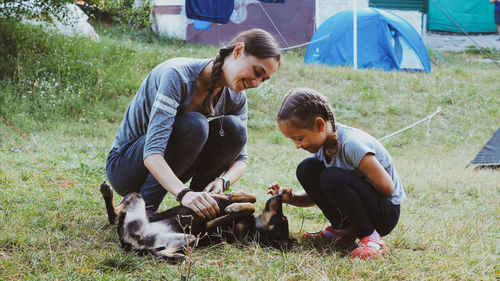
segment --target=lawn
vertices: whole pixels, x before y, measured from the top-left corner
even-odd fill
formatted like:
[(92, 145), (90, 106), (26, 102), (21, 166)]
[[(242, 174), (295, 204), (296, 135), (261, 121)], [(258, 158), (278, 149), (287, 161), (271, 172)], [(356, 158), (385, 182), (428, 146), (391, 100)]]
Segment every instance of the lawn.
[[(393, 158), (409, 198), (403, 205), (399, 225), (385, 239), (390, 251), (380, 258), (372, 260), (352, 260), (347, 251), (327, 243), (302, 241), (301, 232), (321, 229), (328, 223), (318, 209), (287, 206), (283, 209), (289, 220), (291, 235), (299, 241), (289, 253), (262, 247), (253, 242), (215, 245), (198, 249), (190, 254), (192, 280), (391, 280), (500, 280), (500, 171), (476, 170), (466, 165), (500, 126), (500, 70), (495, 64), (481, 62), (482, 54), (474, 50), (457, 53), (441, 53), (452, 66), (443, 65), (436, 59), (431, 73), (425, 74), (331, 67), (303, 64), (304, 49), (285, 53), (281, 68), (270, 80), (257, 89), (247, 91), (249, 106), (249, 167), (243, 178), (231, 188), (257, 194), (257, 209), (261, 210), (266, 199), (266, 186), (275, 181), (298, 190), (302, 189), (295, 178), (295, 167), (308, 153), (299, 150), (277, 130), (275, 115), (285, 94), (294, 87), (311, 87), (325, 94), (332, 104), (337, 121), (367, 131), (378, 139), (443, 109), (431, 119), (383, 141)], [(151, 33), (118, 26), (98, 25), (97, 30), (103, 39), (99, 42), (45, 33), (36, 28), (0, 21), (0, 115), (26, 135), (27, 140), (1, 120), (0, 127), (0, 280), (175, 280), (187, 275), (185, 267), (127, 253), (120, 249), (116, 229), (108, 224), (104, 206), (98, 187), (106, 177), (104, 167), (107, 154), (126, 108), (142, 81), (153, 67), (166, 59), (179, 56), (212, 57), (218, 52), (216, 47), (185, 45), (182, 41), (156, 38)], [(167, 196), (160, 209), (177, 205), (173, 196)], [(500, 51), (488, 50), (499, 61)], [(28, 138), (39, 147), (36, 152)]]

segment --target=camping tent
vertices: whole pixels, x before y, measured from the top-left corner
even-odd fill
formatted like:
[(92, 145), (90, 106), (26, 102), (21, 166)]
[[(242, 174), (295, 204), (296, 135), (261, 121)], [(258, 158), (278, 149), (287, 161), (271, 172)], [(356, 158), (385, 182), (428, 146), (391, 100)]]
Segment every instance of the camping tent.
[(500, 168), (500, 127), (495, 133), (479, 152), (476, 156), (470, 163), (471, 164), (479, 165), (476, 167), (481, 167)]
[[(425, 45), (417, 32), (407, 21), (392, 13), (373, 8), (364, 8), (357, 11), (358, 68), (378, 68), (386, 70), (401, 70), (423, 72), (431, 72), (431, 66)], [(353, 65), (353, 10), (345, 10), (330, 17), (318, 28), (311, 39), (312, 43), (308, 46), (304, 61), (306, 63), (317, 63), (331, 65)]]

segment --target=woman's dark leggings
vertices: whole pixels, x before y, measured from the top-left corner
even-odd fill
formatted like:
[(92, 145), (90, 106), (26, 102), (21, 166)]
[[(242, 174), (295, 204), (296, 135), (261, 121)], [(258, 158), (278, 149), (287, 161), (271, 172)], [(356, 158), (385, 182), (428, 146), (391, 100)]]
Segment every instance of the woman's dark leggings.
[[(171, 135), (167, 145), (164, 158), (177, 177), (184, 183), (191, 179), (190, 188), (196, 191), (201, 191), (212, 181), (230, 167), (242, 150), (247, 140), (247, 133), (246, 128), (242, 121), (236, 116), (223, 116), (223, 123), (218, 119), (214, 119), (209, 122), (205, 116), (196, 112), (188, 112), (176, 117)], [(143, 196), (148, 210), (156, 211), (167, 192), (159, 183), (144, 165), (143, 152), (146, 136), (144, 135), (123, 145), (119, 149), (113, 150), (109, 153), (106, 164), (107, 176), (114, 190), (123, 196), (133, 192), (138, 192)], [(219, 134), (221, 123), (224, 129), (224, 137)]]
[(385, 196), (380, 193), (368, 182), (349, 171), (335, 167), (326, 168), (322, 161), (314, 158), (307, 158), (301, 162), (297, 168), (297, 177), (300, 183), (308, 195), (321, 210), (330, 222), (333, 227), (338, 229), (353, 228), (357, 237), (360, 238), (370, 235), (375, 229), (382, 236), (389, 234), (396, 225), (399, 219), (400, 211), (400, 206), (394, 204)]

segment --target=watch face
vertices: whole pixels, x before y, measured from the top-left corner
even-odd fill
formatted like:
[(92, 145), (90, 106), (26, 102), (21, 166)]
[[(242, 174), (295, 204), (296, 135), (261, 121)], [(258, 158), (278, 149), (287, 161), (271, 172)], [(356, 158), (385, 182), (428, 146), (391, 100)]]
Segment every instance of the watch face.
[(230, 186), (230, 181), (225, 178), (221, 177), (220, 177), (223, 181), (223, 187), (224, 191), (228, 190)]

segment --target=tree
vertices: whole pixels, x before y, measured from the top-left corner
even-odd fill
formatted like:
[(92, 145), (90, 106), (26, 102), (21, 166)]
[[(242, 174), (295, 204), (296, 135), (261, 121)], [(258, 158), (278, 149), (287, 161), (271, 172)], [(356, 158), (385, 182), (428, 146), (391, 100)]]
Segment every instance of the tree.
[(18, 20), (22, 18), (37, 18), (46, 20), (51, 18), (51, 15), (55, 16), (58, 20), (62, 20), (65, 16), (66, 9), (64, 9), (65, 5), (69, 3), (73, 3), (73, 0), (0, 0), (0, 17), (9, 19)]
[[(80, 2), (80, 7), (84, 9), (89, 16), (101, 15), (104, 14), (113, 21), (122, 24), (129, 24), (139, 26), (149, 26), (152, 6), (151, 5), (151, 0), (143, 0), (139, 1), (129, 0), (85, 0)], [(4, 18), (16, 20), (23, 18), (33, 18), (42, 19), (47, 21), (51, 21), (52, 17), (60, 21), (64, 20), (68, 11), (65, 7), (67, 4), (76, 2), (73, 0), (0, 0), (0, 18)]]

